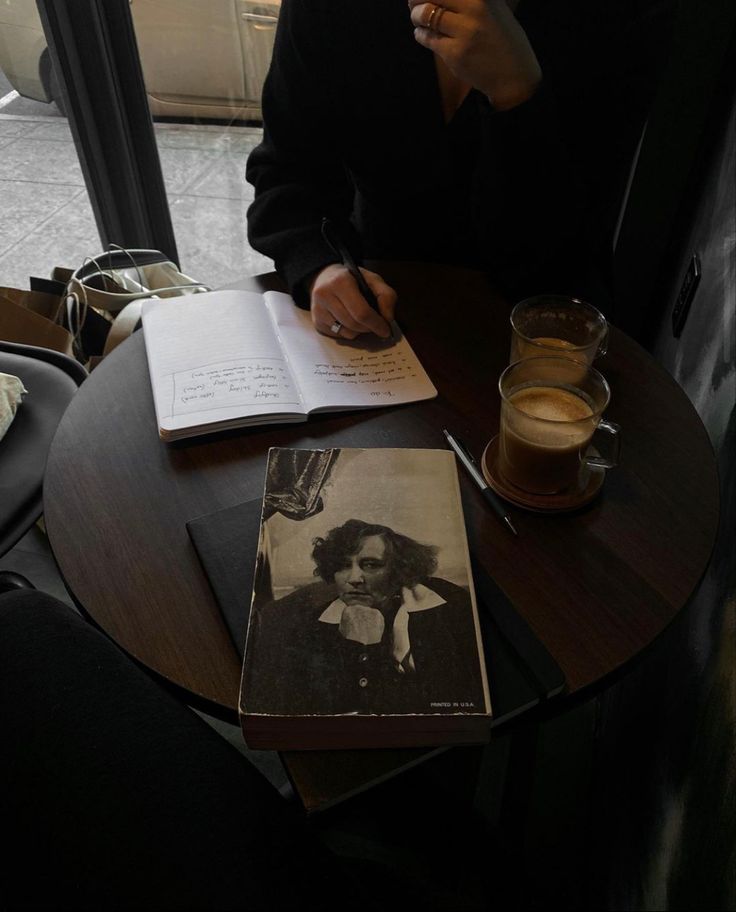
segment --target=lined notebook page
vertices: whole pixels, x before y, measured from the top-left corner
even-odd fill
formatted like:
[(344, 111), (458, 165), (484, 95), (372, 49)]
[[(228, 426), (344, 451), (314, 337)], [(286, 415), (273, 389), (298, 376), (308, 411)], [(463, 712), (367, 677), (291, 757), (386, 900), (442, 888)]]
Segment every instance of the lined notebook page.
[(314, 330), (309, 312), (295, 307), (290, 296), (277, 292), (266, 292), (264, 297), (273, 317), (282, 344), (298, 382), (304, 404), (308, 411), (327, 408), (352, 408), (375, 407), (432, 398), (437, 392), (403, 335), (395, 327), (396, 340), (383, 341), (369, 334), (363, 334), (353, 343), (320, 335)]
[(280, 347), (261, 294), (240, 291), (217, 291), (172, 299), (150, 300), (143, 305), (143, 327), (159, 429), (170, 432), (209, 423), (236, 420), (247, 416), (303, 414), (304, 408), (287, 362)]

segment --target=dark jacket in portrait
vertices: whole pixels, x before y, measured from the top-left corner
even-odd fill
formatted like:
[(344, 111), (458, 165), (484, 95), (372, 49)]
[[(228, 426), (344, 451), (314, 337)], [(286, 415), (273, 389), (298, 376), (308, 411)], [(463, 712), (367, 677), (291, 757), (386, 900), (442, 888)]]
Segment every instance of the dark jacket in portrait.
[[(248, 638), (244, 691), (248, 712), (293, 715), (316, 714), (377, 714), (482, 712), (484, 705), (476, 633), (468, 590), (438, 578), (426, 579), (423, 584), (435, 597), (433, 607), (408, 613), (408, 636), (413, 667), (401, 668), (392, 655), (392, 620), (388, 621), (382, 642), (367, 646), (344, 638), (328, 608), (338, 596), (333, 584), (314, 583), (253, 611)], [(402, 599), (398, 596), (393, 615)]]

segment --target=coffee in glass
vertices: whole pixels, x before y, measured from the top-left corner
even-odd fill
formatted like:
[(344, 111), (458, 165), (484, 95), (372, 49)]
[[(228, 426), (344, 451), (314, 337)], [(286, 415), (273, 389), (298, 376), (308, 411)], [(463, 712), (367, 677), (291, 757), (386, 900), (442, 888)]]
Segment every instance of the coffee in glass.
[[(501, 376), (499, 386), (502, 399), (498, 467), (505, 480), (524, 491), (539, 494), (554, 494), (572, 490), (581, 483), (581, 470), (590, 465), (611, 468), (617, 463), (621, 429), (601, 417), (610, 399), (610, 390), (603, 376), (589, 365), (563, 357), (526, 359), (508, 366)], [(609, 459), (588, 451), (591, 439), (597, 430), (605, 431), (613, 442), (613, 454)]]
[(510, 358), (511, 363), (525, 358), (563, 356), (590, 364), (597, 356), (605, 354), (607, 349), (608, 325), (604, 315), (593, 306), (575, 298), (559, 295), (540, 295), (520, 301), (513, 309), (511, 315), (512, 336)]

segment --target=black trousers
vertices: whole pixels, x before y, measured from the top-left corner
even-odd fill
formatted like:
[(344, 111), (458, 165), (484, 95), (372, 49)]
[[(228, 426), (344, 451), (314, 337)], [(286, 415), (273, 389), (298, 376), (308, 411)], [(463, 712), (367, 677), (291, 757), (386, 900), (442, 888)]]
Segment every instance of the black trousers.
[(107, 638), (58, 601), (37, 591), (16, 591), (0, 596), (0, 812), (6, 847), (0, 851), (0, 906), (15, 908), (267, 909), (364, 908), (372, 903), (365, 890), (321, 842), (298, 809), (286, 803), (242, 755), (129, 660)]

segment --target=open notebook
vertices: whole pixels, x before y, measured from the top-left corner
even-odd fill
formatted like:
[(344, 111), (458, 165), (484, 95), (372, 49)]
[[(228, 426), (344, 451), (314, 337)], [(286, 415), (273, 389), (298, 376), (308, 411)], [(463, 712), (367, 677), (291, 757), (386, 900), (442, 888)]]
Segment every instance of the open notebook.
[(411, 402), (434, 397), (437, 392), (399, 328), (394, 324), (394, 338), (384, 341), (365, 333), (352, 343), (319, 335), (313, 327), (309, 313), (296, 307), (289, 295), (272, 291), (261, 294), (245, 291), (224, 290), (171, 299), (154, 299), (144, 303), (142, 321), (159, 433), (163, 440), (173, 440), (228, 428), (260, 424), (305, 421), (312, 412), (369, 408)]

